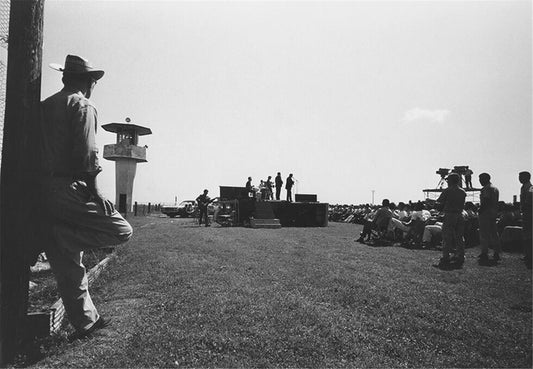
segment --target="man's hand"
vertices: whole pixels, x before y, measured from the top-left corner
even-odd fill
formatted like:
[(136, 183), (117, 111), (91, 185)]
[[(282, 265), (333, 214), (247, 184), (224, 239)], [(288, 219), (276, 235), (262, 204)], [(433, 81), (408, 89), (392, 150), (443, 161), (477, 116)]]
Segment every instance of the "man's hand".
[(112, 215), (115, 211), (115, 209), (114, 205), (111, 201), (106, 199), (99, 193), (93, 195), (94, 201), (101, 207), (104, 212), (104, 214), (108, 216)]
[[(97, 186), (96, 181), (96, 175), (93, 177), (89, 177), (86, 182), (89, 190), (92, 196), (92, 200), (101, 207), (105, 215), (109, 216), (115, 212), (115, 208), (112, 202), (108, 200), (102, 195)], [(97, 174), (100, 172), (96, 173)]]

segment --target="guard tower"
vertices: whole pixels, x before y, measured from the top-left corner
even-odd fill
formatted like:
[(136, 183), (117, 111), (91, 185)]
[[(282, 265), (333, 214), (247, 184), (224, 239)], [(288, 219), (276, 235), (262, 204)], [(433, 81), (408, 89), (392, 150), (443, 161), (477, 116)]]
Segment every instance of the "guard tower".
[(110, 123), (101, 127), (107, 131), (117, 133), (116, 143), (105, 145), (104, 150), (103, 157), (108, 160), (115, 161), (116, 173), (116, 198), (115, 203), (118, 204), (118, 212), (125, 214), (132, 212), (132, 199), (133, 183), (136, 172), (137, 163), (142, 162), (147, 162), (146, 157), (146, 150), (147, 146), (142, 147), (138, 146), (138, 136), (153, 134), (149, 128), (129, 123), (130, 119), (126, 117), (126, 123)]

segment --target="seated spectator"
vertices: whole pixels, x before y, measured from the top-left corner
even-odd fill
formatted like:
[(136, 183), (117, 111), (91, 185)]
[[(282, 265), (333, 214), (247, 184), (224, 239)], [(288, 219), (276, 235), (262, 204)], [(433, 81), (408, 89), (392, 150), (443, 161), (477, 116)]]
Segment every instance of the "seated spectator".
[(409, 221), (403, 223), (407, 228), (407, 233), (404, 238), (410, 246), (420, 247), (424, 230), (426, 223), (431, 217), (431, 213), (424, 208), (424, 203), (418, 201), (414, 206), (414, 211), (411, 213)]
[(396, 234), (400, 231), (403, 232), (403, 236), (408, 232), (409, 228), (404, 222), (408, 222), (410, 218), (410, 213), (406, 209), (410, 210), (408, 204), (407, 206), (402, 202), (400, 202), (397, 209), (393, 212), (391, 221), (389, 224), (389, 230), (392, 234)]
[(520, 218), (516, 216), (516, 213), (513, 204), (507, 204), (502, 201), (498, 203), (499, 207), (499, 215), (497, 221), (497, 231), (500, 238), (506, 226), (517, 226), (521, 225)]
[(392, 218), (392, 212), (389, 207), (390, 203), (388, 199), (384, 199), (382, 202), (382, 206), (374, 213), (371, 219), (367, 220), (357, 242), (364, 242), (365, 236), (369, 241), (373, 229), (379, 232), (386, 232), (391, 218)]
[(422, 238), (422, 248), (428, 248), (436, 246), (442, 239), (442, 227), (443, 223), (438, 221), (433, 224), (429, 224), (425, 225)]
[(466, 202), (464, 208), (463, 216), (465, 221), (464, 237), (465, 241), (465, 247), (473, 247), (479, 244), (479, 223), (476, 206), (471, 202)]
[[(430, 248), (436, 246), (442, 242), (442, 228), (444, 215), (442, 214), (437, 218), (430, 218), (424, 228), (422, 239), (422, 248)], [(471, 205), (465, 204), (465, 210), (462, 211), (462, 216), (468, 223), (468, 219), (474, 216), (475, 219), (477, 219), (477, 214), (475, 211), (473, 216), (466, 208), (475, 208), (474, 204), (470, 202)], [(465, 227), (465, 245), (467, 238), (466, 234), (467, 232), (467, 227)], [(435, 221), (433, 220), (438, 219)], [(476, 229), (477, 232), (477, 226)]]
[(414, 205), (414, 211), (410, 213), (409, 217), (403, 220), (392, 218), (390, 223), (389, 230), (396, 233), (398, 229), (403, 232), (403, 239), (412, 239), (415, 235), (419, 235), (418, 239), (421, 239), (423, 231), (423, 227), (425, 223), (431, 216), (431, 214), (428, 210), (424, 209), (424, 204), (420, 202)]
[(401, 202), (400, 201), (396, 209), (393, 213), (393, 218), (397, 219), (401, 221), (407, 220), (409, 218), (409, 214), (406, 210), (406, 206), (405, 203)]

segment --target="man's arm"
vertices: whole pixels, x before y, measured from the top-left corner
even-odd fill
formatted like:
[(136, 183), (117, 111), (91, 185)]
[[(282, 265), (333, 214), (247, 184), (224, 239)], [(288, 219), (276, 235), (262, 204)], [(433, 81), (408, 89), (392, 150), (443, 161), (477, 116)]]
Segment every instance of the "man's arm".
[(116, 211), (113, 204), (109, 199), (108, 201), (100, 191), (97, 185), (96, 176), (101, 172), (101, 167), (99, 167), (99, 171), (92, 175), (92, 173), (86, 177), (85, 181), (89, 190), (92, 195), (92, 200), (98, 204), (103, 210), (106, 215), (110, 215)]
[(72, 120), (73, 133), (72, 140), (73, 147), (72, 152), (72, 167), (74, 174), (82, 176), (95, 176), (101, 171), (98, 161), (98, 150), (96, 146), (95, 137), (97, 122), (97, 113), (95, 108), (87, 101), (83, 100), (76, 103)]
[(115, 210), (113, 204), (105, 198), (98, 188), (96, 178), (102, 169), (99, 165), (98, 160), (98, 150), (96, 146), (95, 139), (97, 120), (97, 113), (95, 108), (87, 101), (81, 100), (75, 106), (72, 124), (73, 126), (73, 143), (72, 160), (74, 175), (85, 181), (92, 196), (92, 201), (96, 202), (103, 210), (106, 215), (111, 215)]

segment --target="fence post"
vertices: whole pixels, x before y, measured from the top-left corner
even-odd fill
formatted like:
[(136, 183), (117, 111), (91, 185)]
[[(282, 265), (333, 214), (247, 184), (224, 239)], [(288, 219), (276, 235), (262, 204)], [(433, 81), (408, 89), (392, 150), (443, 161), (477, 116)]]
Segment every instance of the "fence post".
[(28, 0), (24, 1), (10, 1), (10, 8), (6, 100), (3, 147), (1, 169), (3, 174), (0, 187), (0, 367), (14, 359), (26, 332), (26, 320), (28, 297), (30, 247), (36, 224), (31, 219), (32, 188), (29, 184), (35, 181), (34, 174), (37, 167), (35, 135), (38, 131), (36, 115), (40, 101), (42, 53), (42, 40), (44, 0)]
[(151, 204), (149, 201), (148, 206), (148, 214), (152, 213), (151, 212)]
[(138, 205), (137, 201), (135, 201), (134, 206), (134, 216), (137, 216), (137, 211)]

